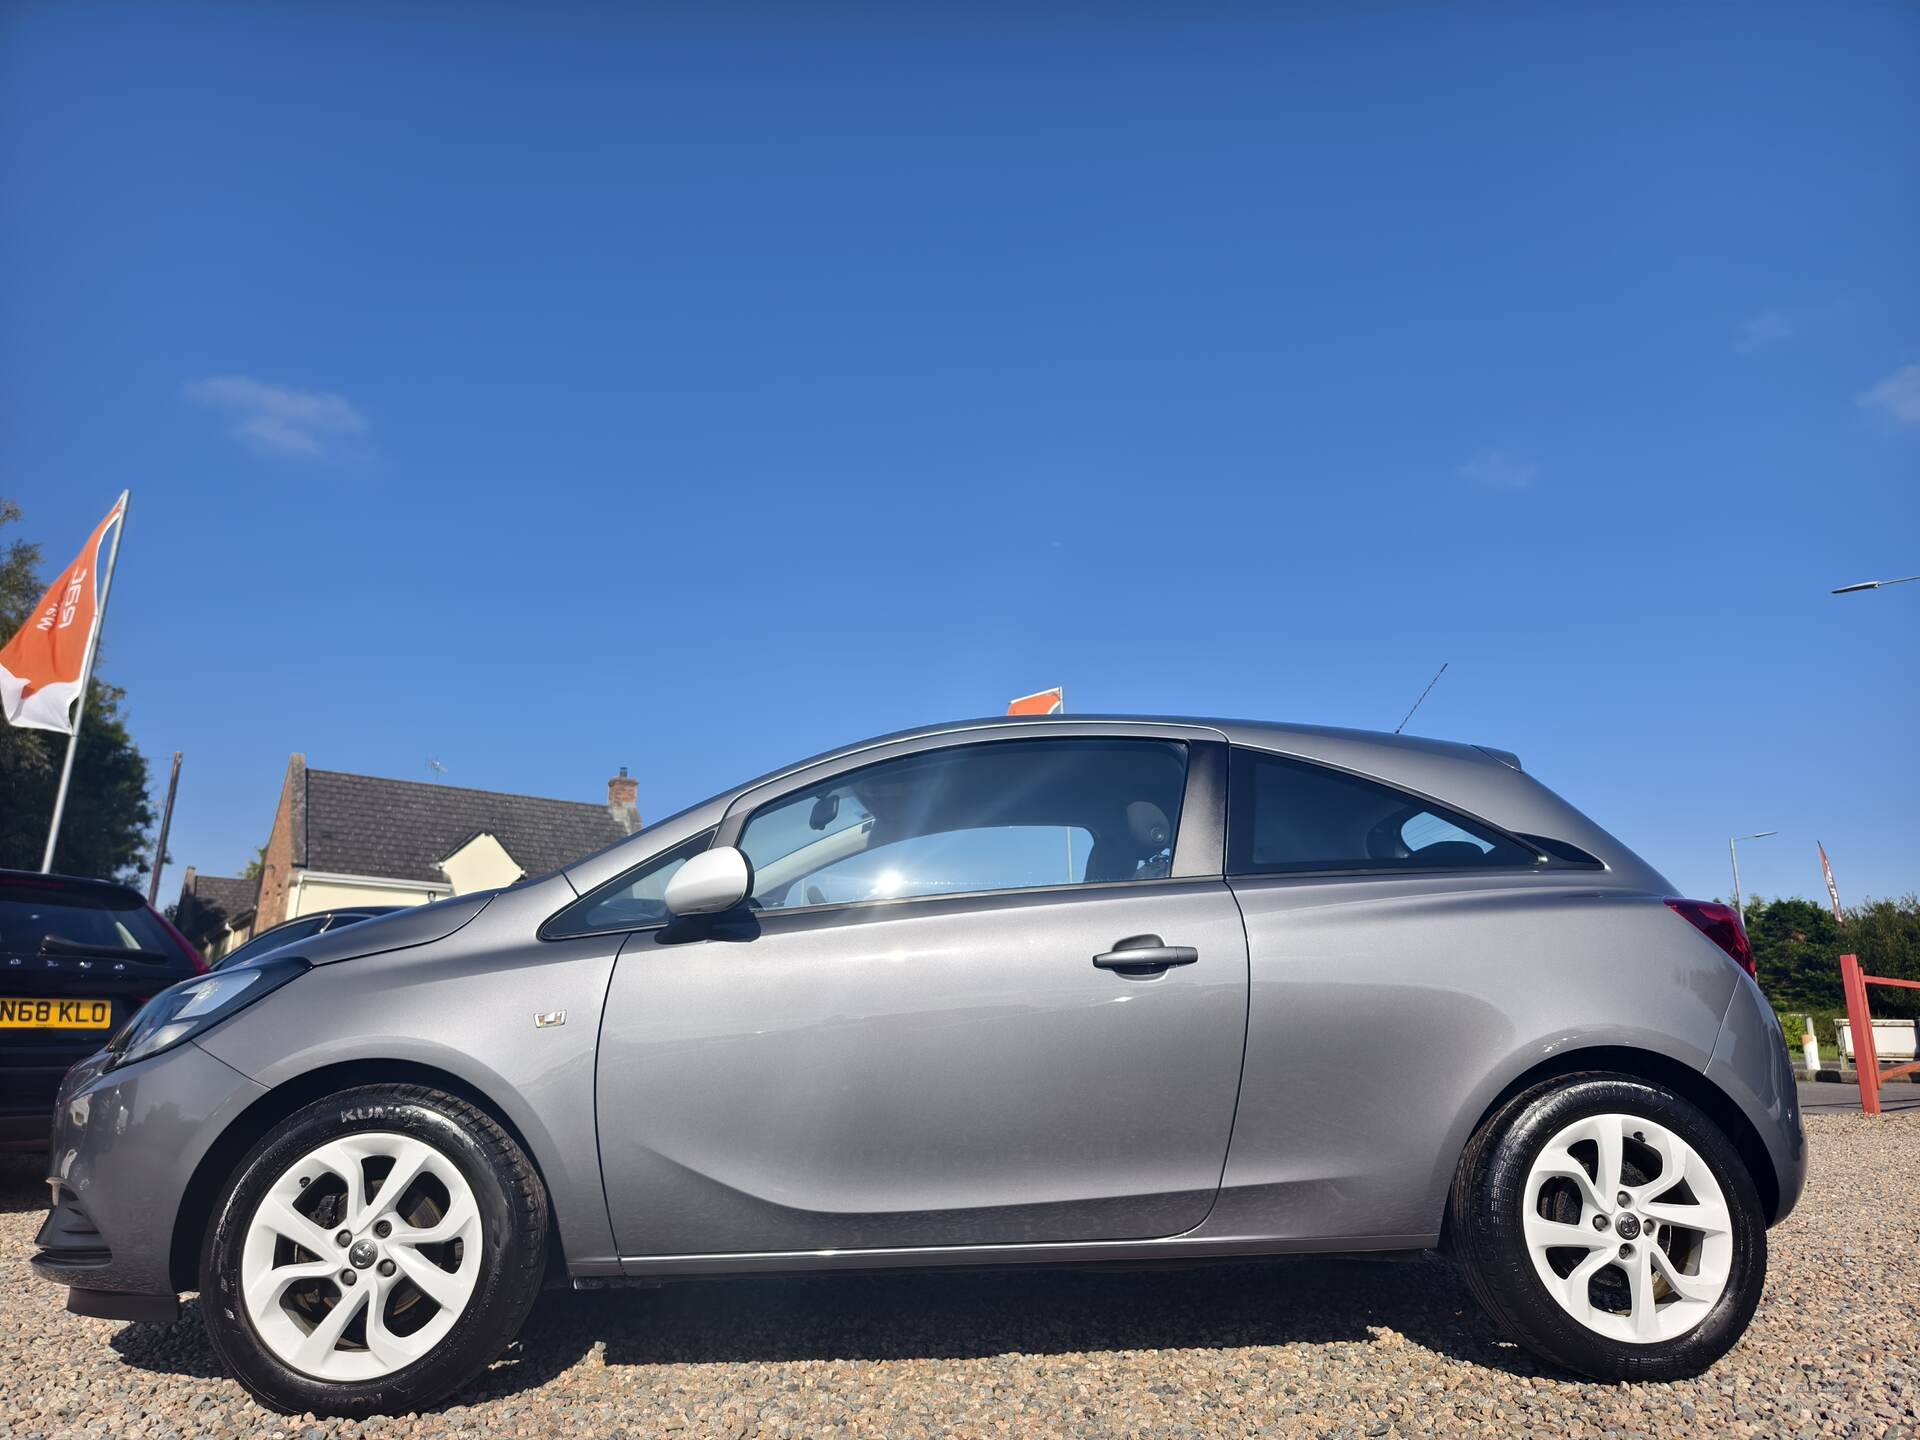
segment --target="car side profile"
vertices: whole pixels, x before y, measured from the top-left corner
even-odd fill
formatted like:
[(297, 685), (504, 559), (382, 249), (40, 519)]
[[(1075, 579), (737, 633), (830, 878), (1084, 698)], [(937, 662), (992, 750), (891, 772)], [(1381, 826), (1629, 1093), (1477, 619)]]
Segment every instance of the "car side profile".
[(1365, 732), (1216, 720), (1055, 717), (962, 722), (881, 737), (731, 789), (548, 877), (367, 921), (175, 986), (69, 1075), (58, 1098), (48, 1215), (33, 1263), (85, 1315), (165, 1321), (195, 1288), (216, 1350), (256, 1398), (279, 1410), (354, 1415), (419, 1409), (468, 1381), (515, 1337), (546, 1273), (579, 1286), (748, 1273), (1016, 1264), (1147, 1263), (1314, 1252), (1448, 1249), (1499, 1324), (1546, 1359), (1591, 1377), (1659, 1379), (1698, 1373), (1737, 1342), (1761, 1297), (1768, 1227), (1790, 1212), (1804, 1183), (1804, 1141), (1787, 1054), (1733, 911), (1679, 897), (1658, 873), (1497, 749)]

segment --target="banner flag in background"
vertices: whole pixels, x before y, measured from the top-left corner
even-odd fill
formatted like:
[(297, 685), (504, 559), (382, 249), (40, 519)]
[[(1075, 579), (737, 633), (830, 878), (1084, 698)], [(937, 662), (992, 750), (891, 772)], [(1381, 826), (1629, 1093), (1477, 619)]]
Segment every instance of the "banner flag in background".
[(19, 631), (0, 653), (0, 712), (10, 724), (72, 735), (76, 731), (75, 701), (79, 698), (99, 616), (100, 590), (98, 582), (108, 554), (108, 534), (123, 518), (127, 496), (123, 495), (93, 533), (75, 560), (61, 573)]
[(1064, 686), (1050, 689), (1017, 698), (1010, 703), (1006, 713), (1011, 716), (1028, 715), (1048, 715), (1064, 713)]
[(1837, 923), (1844, 925), (1844, 916), (1834, 875), (1822, 843), (1816, 842), (1819, 851), (1825, 882), (1830, 898), (1833, 913)]

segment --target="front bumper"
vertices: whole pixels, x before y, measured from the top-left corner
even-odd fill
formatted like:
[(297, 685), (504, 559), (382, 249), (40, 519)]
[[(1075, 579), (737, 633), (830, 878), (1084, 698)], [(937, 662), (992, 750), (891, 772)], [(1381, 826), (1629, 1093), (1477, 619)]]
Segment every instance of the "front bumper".
[(36, 1239), (32, 1268), (41, 1278), (71, 1287), (68, 1307), (78, 1313), (125, 1319), (166, 1319), (175, 1311), (180, 1280), (171, 1267), (176, 1223), (204, 1228), (206, 1215), (182, 1215), (182, 1201), (202, 1159), (225, 1128), (265, 1090), (190, 1042), (147, 1060), (109, 1072), (101, 1055), (85, 1060), (69, 1074), (57, 1097), (49, 1154), (52, 1208)]

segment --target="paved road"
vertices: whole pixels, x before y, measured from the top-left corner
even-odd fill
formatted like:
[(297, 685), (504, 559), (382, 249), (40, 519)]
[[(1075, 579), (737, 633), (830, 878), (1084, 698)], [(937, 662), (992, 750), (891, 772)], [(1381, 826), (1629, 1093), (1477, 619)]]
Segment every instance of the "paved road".
[[(1842, 1112), (1860, 1113), (1861, 1107), (1860, 1091), (1858, 1085), (1798, 1081), (1797, 1085), (1802, 1111), (1808, 1114), (1824, 1114)], [(1920, 1111), (1920, 1086), (1902, 1079), (1882, 1086), (1881, 1103), (1883, 1112)]]

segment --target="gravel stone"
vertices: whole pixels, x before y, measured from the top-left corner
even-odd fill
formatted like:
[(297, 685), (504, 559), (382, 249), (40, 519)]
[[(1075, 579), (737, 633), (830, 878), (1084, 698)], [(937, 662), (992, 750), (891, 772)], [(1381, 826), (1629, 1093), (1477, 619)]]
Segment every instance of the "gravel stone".
[(1154, 1272), (1017, 1272), (753, 1279), (542, 1297), (520, 1342), (473, 1385), (433, 1413), (353, 1423), (277, 1416), (256, 1407), (213, 1360), (193, 1301), (174, 1326), (131, 1325), (67, 1315), (62, 1291), (33, 1277), (26, 1263), (46, 1198), (37, 1157), (0, 1159), (0, 1434), (22, 1440), (391, 1437), (766, 1437), (1353, 1437), (1483, 1434), (1565, 1436), (1572, 1440), (1680, 1436), (1920, 1437), (1920, 1236), (1914, 1216), (1920, 1165), (1920, 1115), (1808, 1117), (1814, 1169), (1798, 1211), (1772, 1234), (1768, 1292), (1747, 1338), (1708, 1375), (1687, 1383), (1607, 1386), (1571, 1380), (1542, 1366), (1495, 1334), (1446, 1262), (1313, 1258)]

